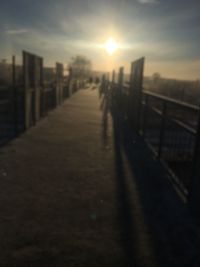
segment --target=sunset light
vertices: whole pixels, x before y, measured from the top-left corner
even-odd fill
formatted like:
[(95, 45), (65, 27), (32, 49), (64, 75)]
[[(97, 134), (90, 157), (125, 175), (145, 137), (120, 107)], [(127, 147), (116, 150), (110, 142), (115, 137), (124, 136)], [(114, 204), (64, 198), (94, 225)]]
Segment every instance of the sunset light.
[(131, 267), (200, 267), (200, 0), (24, 0), (0, 0), (0, 234), (0, 267), (45, 267), (88, 267)]
[(107, 51), (107, 53), (111, 55), (116, 52), (118, 48), (118, 44), (116, 42), (113, 38), (109, 38), (105, 44), (104, 46), (106, 51)]

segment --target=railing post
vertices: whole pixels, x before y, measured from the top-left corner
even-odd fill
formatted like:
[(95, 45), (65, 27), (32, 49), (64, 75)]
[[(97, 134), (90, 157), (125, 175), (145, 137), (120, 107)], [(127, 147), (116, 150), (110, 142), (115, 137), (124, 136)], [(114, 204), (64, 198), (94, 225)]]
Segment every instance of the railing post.
[(138, 131), (139, 127), (139, 118), (141, 103), (142, 88), (143, 80), (144, 60), (144, 58), (142, 58), (138, 60), (131, 63), (131, 67), (130, 84), (130, 103), (129, 101), (130, 108), (130, 112), (129, 116), (130, 116), (131, 123), (136, 131)]
[(193, 158), (193, 169), (191, 185), (190, 187), (188, 200), (190, 208), (193, 214), (200, 223), (200, 106), (199, 104), (198, 118), (196, 136), (194, 149), (195, 147)]
[(112, 72), (112, 84), (116, 83), (115, 82), (115, 78), (116, 74), (114, 69)]
[(116, 90), (115, 85), (115, 80), (116, 74), (114, 69), (112, 72), (112, 78), (110, 88), (110, 107), (113, 112), (113, 107), (114, 109), (116, 99), (114, 98), (116, 97), (115, 93), (116, 95), (115, 88)]
[(18, 114), (17, 103), (18, 105), (17, 100), (18, 100), (16, 84), (16, 58), (13, 54), (12, 59), (12, 77), (13, 93), (13, 112), (14, 128), (14, 135), (17, 136), (18, 136)]
[(23, 120), (23, 131), (26, 131), (28, 129), (29, 125), (28, 106), (27, 108), (28, 89), (28, 82), (27, 65), (27, 54), (24, 50), (22, 53), (23, 67), (23, 94), (24, 102)]
[(148, 95), (145, 95), (145, 103), (143, 115), (143, 122), (142, 129), (143, 127), (142, 131), (142, 135), (144, 139), (145, 138), (146, 132), (146, 126), (148, 111), (147, 113), (148, 109)]
[(106, 95), (108, 93), (110, 86), (110, 75), (108, 72), (106, 75)]
[(124, 101), (122, 93), (123, 89), (124, 75), (124, 69), (125, 68), (121, 67), (119, 69), (118, 81), (117, 90), (117, 97), (118, 107), (120, 110), (119, 109), (120, 114), (124, 114), (124, 107), (123, 103)]
[(158, 159), (162, 158), (161, 157), (163, 147), (164, 137), (165, 130), (166, 118), (167, 104), (165, 101), (163, 104), (162, 110), (161, 125), (159, 139), (158, 154)]
[(111, 88), (112, 98), (113, 96), (113, 95), (115, 87), (115, 83), (116, 73), (114, 69), (112, 72), (112, 79), (111, 84)]
[(195, 137), (194, 150), (193, 157), (192, 161), (193, 159), (194, 169), (195, 167), (196, 166), (199, 152), (199, 150), (200, 147), (198, 147), (200, 144), (199, 145), (200, 140), (200, 104), (199, 107), (197, 118), (197, 122), (196, 133)]
[(122, 67), (119, 68), (118, 84), (118, 90), (120, 96), (122, 94), (124, 79), (124, 68)]
[(100, 93), (100, 97), (105, 94), (107, 89), (106, 86), (106, 76), (104, 73), (102, 76), (101, 82)]

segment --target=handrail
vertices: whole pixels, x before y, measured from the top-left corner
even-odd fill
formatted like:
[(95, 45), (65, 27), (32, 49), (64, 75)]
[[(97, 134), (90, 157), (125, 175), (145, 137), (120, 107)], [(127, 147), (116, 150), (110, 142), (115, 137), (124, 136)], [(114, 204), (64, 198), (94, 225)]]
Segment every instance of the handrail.
[[(172, 104), (178, 105), (184, 108), (188, 109), (192, 109), (194, 111), (198, 111), (200, 110), (199, 106), (190, 104), (189, 103), (174, 99), (175, 98), (172, 98), (156, 93), (145, 90), (143, 90), (142, 93), (149, 96), (157, 98), (164, 101), (168, 102)], [(128, 89), (129, 87), (129, 85), (127, 83), (122, 85), (123, 88)], [(118, 83), (116, 82), (110, 82), (111, 85), (118, 86)]]
[(188, 103), (173, 99), (173, 98), (168, 97), (155, 93), (144, 90), (142, 92), (143, 94), (157, 98), (160, 100), (162, 100), (168, 102), (172, 104), (178, 105), (184, 108), (191, 109), (194, 111), (199, 111), (199, 107), (195, 105), (190, 104)]
[(179, 120), (175, 119), (173, 119), (171, 120), (182, 128), (186, 130), (188, 132), (194, 135), (198, 134), (197, 133), (197, 130), (187, 125)]
[(200, 106), (179, 100), (157, 93), (152, 92), (142, 85), (142, 81), (138, 81), (138, 85), (139, 87), (133, 98), (134, 86), (134, 81), (121, 83), (115, 79), (115, 72), (113, 72), (112, 79), (114, 81), (109, 81), (105, 84), (114, 92), (119, 93), (122, 98), (118, 97), (115, 99), (115, 94), (113, 94), (113, 99), (119, 103), (122, 101), (125, 105), (119, 108), (123, 111), (124, 118), (128, 118), (128, 123), (130, 123), (139, 134), (143, 136), (144, 140), (148, 143), (158, 159), (168, 168), (173, 175), (175, 181), (178, 186), (178, 191), (184, 193), (184, 197), (188, 197), (188, 193), (192, 185), (192, 180), (194, 177), (194, 166), (199, 162), (200, 124)]

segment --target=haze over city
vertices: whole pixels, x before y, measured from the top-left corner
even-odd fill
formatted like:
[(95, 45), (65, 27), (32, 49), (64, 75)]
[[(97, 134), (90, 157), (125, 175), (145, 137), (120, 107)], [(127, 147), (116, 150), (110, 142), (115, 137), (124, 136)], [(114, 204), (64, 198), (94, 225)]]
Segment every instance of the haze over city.
[[(21, 57), (21, 50), (23, 49), (31, 51), (44, 57), (46, 65), (52, 66), (57, 59), (67, 64), (72, 56), (78, 54), (82, 54), (88, 57), (91, 61), (95, 70), (110, 71), (114, 68), (124, 65), (126, 67), (125, 71), (129, 73), (130, 61), (137, 57), (146, 56), (145, 75), (151, 75), (155, 72), (159, 72), (162, 76), (167, 77), (181, 79), (200, 79), (200, 57), (199, 52), (200, 36), (199, 32), (200, 24), (200, 17), (199, 12), (200, 6), (200, 2), (195, 0), (170, 0), (166, 1), (162, 0), (107, 0), (99, 1), (83, 0), (33, 1), (26, 1), (22, 0), (14, 1), (5, 1), (1, 1), (0, 18), (0, 59), (7, 58), (9, 60), (11, 53)], [(115, 53), (108, 54), (105, 49), (105, 44), (109, 39), (110, 37), (116, 42), (117, 46)]]

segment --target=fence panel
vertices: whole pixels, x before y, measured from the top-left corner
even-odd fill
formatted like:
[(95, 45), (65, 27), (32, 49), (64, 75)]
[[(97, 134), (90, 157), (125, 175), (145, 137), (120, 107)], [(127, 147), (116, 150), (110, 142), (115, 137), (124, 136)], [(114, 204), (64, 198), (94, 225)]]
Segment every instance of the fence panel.
[(64, 68), (63, 64), (59, 63), (56, 63), (56, 93), (57, 105), (60, 105), (63, 101), (63, 95), (64, 95), (63, 91), (64, 75)]
[(36, 121), (41, 117), (41, 106), (40, 102), (41, 98), (43, 82), (43, 59), (40, 57), (32, 54), (28, 52), (23, 51), (23, 69), (24, 83), (25, 105), (25, 127), (26, 129), (34, 125), (35, 125)]
[(13, 60), (8, 61), (4, 60), (0, 63), (0, 145), (2, 145), (7, 142), (12, 138), (15, 136), (15, 127), (14, 106), (14, 93), (13, 89), (14, 75), (15, 66), (14, 57)]
[(159, 159), (163, 160), (178, 178), (177, 182), (179, 183), (185, 194), (188, 194), (191, 187), (193, 170), (195, 159), (195, 146), (197, 137), (198, 117), (199, 108), (196, 106), (191, 105), (152, 93), (147, 92), (143, 92), (143, 109), (141, 115), (141, 127), (140, 131), (151, 147)]
[(143, 73), (144, 67), (144, 58), (141, 58), (131, 63), (130, 85), (130, 100), (129, 109), (130, 115), (129, 115), (133, 124), (134, 128), (138, 130), (139, 128), (139, 116), (141, 104), (142, 94)]

